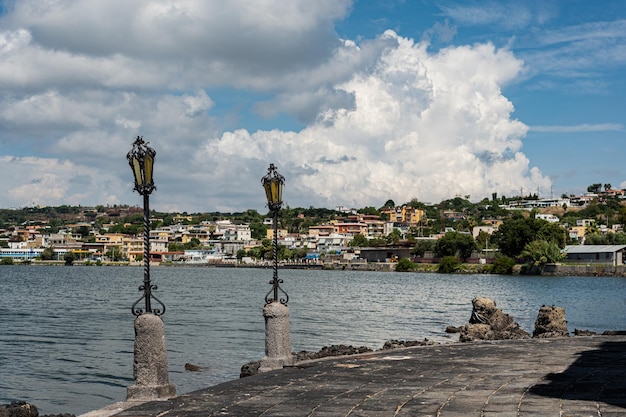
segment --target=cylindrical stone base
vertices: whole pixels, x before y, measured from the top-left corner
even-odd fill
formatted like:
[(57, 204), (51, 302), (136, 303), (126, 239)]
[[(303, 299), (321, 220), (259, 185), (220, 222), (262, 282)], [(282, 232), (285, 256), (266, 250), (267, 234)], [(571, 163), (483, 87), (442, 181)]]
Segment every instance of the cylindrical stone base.
[(289, 317), (289, 310), (287, 306), (277, 301), (266, 304), (263, 310), (265, 321), (266, 336), (265, 339), (265, 356), (261, 361), (259, 371), (264, 372), (292, 365), (294, 364), (294, 358), (291, 351)]
[(134, 360), (133, 372), (134, 376), (134, 385), (127, 388), (127, 400), (149, 400), (170, 398), (176, 396), (176, 389), (174, 385), (169, 383), (167, 351), (165, 340), (164, 324), (160, 317), (150, 313), (146, 313), (137, 317), (134, 324), (135, 331)]

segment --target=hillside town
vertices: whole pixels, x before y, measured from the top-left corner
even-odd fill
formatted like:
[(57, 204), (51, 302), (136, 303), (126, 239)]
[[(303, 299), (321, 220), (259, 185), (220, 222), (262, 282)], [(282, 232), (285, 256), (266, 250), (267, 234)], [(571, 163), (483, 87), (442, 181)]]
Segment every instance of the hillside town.
[[(558, 198), (516, 197), (509, 199), (495, 195), (478, 203), (471, 203), (468, 198), (456, 197), (437, 204), (426, 204), (415, 200), (398, 206), (391, 199), (381, 208), (350, 209), (338, 206), (334, 210), (282, 208), (277, 226), (277, 239), (280, 249), (278, 258), (281, 262), (314, 266), (332, 262), (393, 263), (405, 258), (420, 262), (440, 262), (442, 256), (453, 255), (466, 262), (490, 263), (499, 256), (507, 255), (518, 258), (522, 251), (507, 251), (501, 238), (494, 238), (503, 224), (514, 219), (533, 219), (556, 226), (553, 242), (561, 249), (587, 243), (622, 243), (617, 237), (622, 236), (625, 217), (626, 191), (590, 186), (591, 192), (578, 196), (562, 196)], [(30, 263), (44, 260), (69, 264), (138, 263), (143, 260), (142, 209), (130, 206), (116, 206), (78, 207), (62, 206), (0, 210), (0, 262), (5, 263)], [(211, 213), (199, 214), (150, 212), (150, 261), (155, 264), (208, 265), (265, 265), (272, 259), (271, 242), (274, 231), (271, 217), (265, 217), (253, 210), (242, 213)], [(464, 256), (458, 246), (451, 253), (441, 249), (441, 239), (453, 236), (470, 238), (470, 249)]]

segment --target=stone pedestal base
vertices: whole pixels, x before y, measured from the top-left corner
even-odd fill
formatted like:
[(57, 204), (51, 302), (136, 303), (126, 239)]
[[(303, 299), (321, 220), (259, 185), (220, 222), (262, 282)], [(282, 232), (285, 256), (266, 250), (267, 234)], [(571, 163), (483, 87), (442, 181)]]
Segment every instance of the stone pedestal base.
[(134, 375), (134, 385), (127, 388), (127, 401), (165, 399), (176, 396), (176, 389), (174, 385), (169, 383), (167, 351), (165, 341), (164, 325), (161, 318), (150, 313), (146, 313), (137, 317), (134, 324), (135, 328), (134, 361), (133, 371)]
[(277, 301), (265, 305), (263, 312), (265, 320), (266, 337), (265, 340), (265, 356), (261, 361), (259, 372), (265, 372), (294, 364), (295, 359), (291, 351), (289, 317), (289, 308)]

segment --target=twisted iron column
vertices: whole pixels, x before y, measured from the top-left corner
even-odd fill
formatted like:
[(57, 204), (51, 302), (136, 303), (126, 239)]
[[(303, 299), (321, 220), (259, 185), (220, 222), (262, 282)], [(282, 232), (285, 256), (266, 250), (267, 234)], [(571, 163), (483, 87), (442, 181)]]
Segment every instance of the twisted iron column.
[(143, 216), (144, 216), (143, 223), (143, 237), (144, 249), (143, 253), (144, 273), (144, 279), (143, 288), (145, 296), (145, 312), (150, 313), (152, 312), (151, 303), (151, 292), (150, 269), (150, 252), (149, 229), (149, 195), (144, 193), (143, 198), (144, 209)]
[(273, 300), (278, 300), (278, 252), (277, 229), (277, 214), (278, 214), (277, 210), (274, 210), (273, 221), (273, 278), (272, 282), (273, 286)]
[[(283, 283), (283, 280), (278, 278), (278, 245), (277, 232), (278, 208), (273, 210), (273, 279), (269, 282), (272, 286), (272, 288), (268, 293), (265, 298), (266, 305), (277, 301), (284, 305), (287, 305), (289, 298), (288, 294), (279, 285)], [(279, 297), (279, 290), (285, 296), (280, 298)], [(273, 293), (273, 299), (269, 295)]]

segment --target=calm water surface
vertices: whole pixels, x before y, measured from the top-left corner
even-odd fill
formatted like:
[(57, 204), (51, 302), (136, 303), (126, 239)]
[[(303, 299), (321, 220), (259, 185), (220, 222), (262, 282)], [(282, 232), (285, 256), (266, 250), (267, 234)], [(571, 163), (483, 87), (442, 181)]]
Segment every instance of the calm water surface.
[[(289, 297), (292, 349), (316, 351), (326, 345), (342, 343), (379, 349), (388, 339), (432, 340), (449, 343), (458, 340), (458, 335), (447, 336), (444, 332), (446, 325), (466, 325), (471, 312), (471, 299), (479, 295), (491, 298), (531, 334), (540, 305), (555, 305), (565, 307), (570, 333), (575, 328), (593, 330), (626, 329), (626, 278), (562, 277), (535, 277), (291, 270), (281, 269), (279, 273)], [(41, 414), (66, 413), (80, 414), (125, 399), (126, 388), (132, 384), (134, 329), (130, 306), (141, 295), (138, 288), (142, 280), (142, 269), (135, 267), (79, 267), (1, 266), (0, 271), (0, 404), (20, 399), (36, 404)], [(164, 316), (171, 382), (180, 394), (237, 378), (242, 364), (262, 357), (264, 353), (264, 322), (262, 311), (265, 295), (270, 288), (271, 269), (169, 268), (151, 268), (152, 281), (160, 287), (155, 293), (168, 307)], [(196, 373), (184, 371), (184, 364), (188, 362), (202, 366), (204, 371)]]

